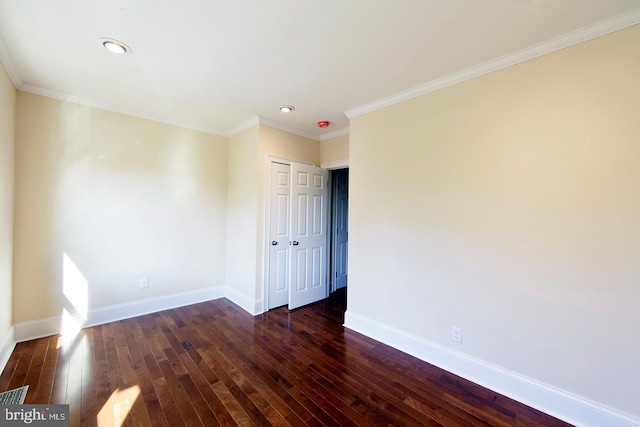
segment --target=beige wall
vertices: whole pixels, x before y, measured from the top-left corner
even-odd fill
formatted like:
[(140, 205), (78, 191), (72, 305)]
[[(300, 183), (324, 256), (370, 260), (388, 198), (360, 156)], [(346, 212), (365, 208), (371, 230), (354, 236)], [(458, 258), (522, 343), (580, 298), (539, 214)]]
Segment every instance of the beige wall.
[[(73, 310), (85, 305), (90, 309), (167, 295), (222, 286), (225, 280), (227, 192), (227, 142), (225, 138), (26, 93), (18, 92), (16, 138), (15, 222), (13, 319), (15, 323), (59, 315), (62, 309)], [(68, 293), (62, 286), (82, 286), (82, 277), (77, 284), (68, 282), (80, 273), (88, 283), (88, 290), (76, 289)], [(140, 289), (140, 277), (150, 277), (149, 289)]]
[[(381, 323), (638, 417), (639, 374), (640, 274), (640, 119), (640, 26), (634, 27), (350, 120), (350, 255), (349, 312)], [(451, 343), (450, 328), (454, 325), (463, 328), (463, 344)]]
[(16, 92), (2, 65), (0, 63), (0, 351), (8, 336), (12, 323), (12, 273), (13, 231), (14, 167), (14, 153), (15, 139), (14, 135), (15, 121), (15, 106)]
[(307, 138), (265, 125), (260, 125), (260, 152), (261, 160), (266, 154), (303, 162), (310, 162), (318, 165), (320, 157), (320, 143), (315, 140)]
[(264, 229), (265, 166), (268, 156), (319, 164), (319, 142), (264, 125), (257, 125), (231, 137), (229, 141), (229, 164), (228, 221), (227, 282), (227, 296), (249, 312), (256, 313), (263, 310), (264, 263), (265, 250)]
[(348, 160), (349, 158), (349, 134), (326, 140), (320, 143), (320, 163), (323, 164), (332, 162)]
[(258, 174), (259, 166), (258, 154), (259, 146), (259, 126), (255, 126), (229, 139), (228, 166), (227, 267), (227, 278), (226, 283), (231, 292), (241, 294), (236, 296), (247, 300), (246, 304), (251, 305), (256, 293), (255, 286), (256, 277), (257, 229), (259, 215), (258, 210), (258, 186), (259, 178)]

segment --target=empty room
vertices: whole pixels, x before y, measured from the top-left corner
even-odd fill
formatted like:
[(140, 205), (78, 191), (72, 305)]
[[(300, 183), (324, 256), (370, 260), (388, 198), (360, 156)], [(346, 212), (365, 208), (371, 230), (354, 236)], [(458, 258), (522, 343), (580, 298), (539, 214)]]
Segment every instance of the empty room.
[(27, 414), (51, 417), (42, 425), (367, 426), (640, 426), (640, 64), (640, 5), (637, 0), (456, 0), (203, 1), (157, 2), (148, 1), (0, 0), (0, 387), (0, 425), (39, 424)]

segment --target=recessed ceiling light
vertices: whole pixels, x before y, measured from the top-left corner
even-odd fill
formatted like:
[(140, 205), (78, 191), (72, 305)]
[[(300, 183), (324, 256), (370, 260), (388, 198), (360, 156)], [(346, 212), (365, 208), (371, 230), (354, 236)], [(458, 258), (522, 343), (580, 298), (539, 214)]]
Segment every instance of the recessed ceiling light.
[(102, 38), (101, 41), (103, 46), (108, 50), (114, 53), (119, 54), (126, 54), (131, 53), (131, 49), (125, 44), (117, 40), (108, 38)]
[(280, 111), (287, 113), (294, 111), (296, 109), (292, 106), (288, 105), (284, 105), (280, 107)]

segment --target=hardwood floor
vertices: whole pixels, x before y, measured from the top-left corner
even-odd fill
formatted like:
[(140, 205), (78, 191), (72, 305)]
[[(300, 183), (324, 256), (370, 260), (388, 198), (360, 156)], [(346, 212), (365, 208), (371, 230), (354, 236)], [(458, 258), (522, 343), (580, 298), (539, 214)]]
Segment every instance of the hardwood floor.
[(25, 403), (70, 403), (71, 425), (228, 426), (323, 426), (438, 426), (563, 426), (567, 424), (342, 327), (345, 303), (339, 298), (331, 298), (320, 303), (291, 312), (283, 307), (253, 318), (226, 298), (84, 329), (71, 343), (63, 344), (60, 335), (19, 343), (0, 377), (0, 391), (30, 385)]

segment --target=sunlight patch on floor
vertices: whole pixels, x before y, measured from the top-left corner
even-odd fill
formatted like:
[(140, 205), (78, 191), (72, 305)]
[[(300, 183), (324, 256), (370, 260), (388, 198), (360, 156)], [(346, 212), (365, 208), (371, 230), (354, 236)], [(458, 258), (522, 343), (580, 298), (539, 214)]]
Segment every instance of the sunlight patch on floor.
[(100, 410), (97, 417), (97, 422), (98, 426), (112, 426), (121, 427), (124, 423), (132, 409), (141, 392), (139, 385), (135, 385), (125, 389), (119, 388), (113, 392)]

